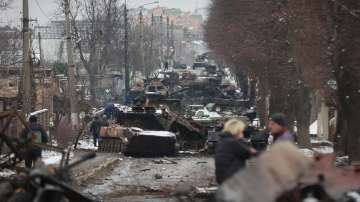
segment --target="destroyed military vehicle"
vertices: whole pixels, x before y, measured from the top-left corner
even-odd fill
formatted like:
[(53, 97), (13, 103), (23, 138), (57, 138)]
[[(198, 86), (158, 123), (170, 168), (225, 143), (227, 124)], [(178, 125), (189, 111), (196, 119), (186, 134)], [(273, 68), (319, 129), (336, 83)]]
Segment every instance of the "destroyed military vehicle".
[(145, 87), (145, 96), (149, 99), (159, 99), (167, 97), (169, 93), (168, 90), (168, 88), (159, 80), (154, 80), (150, 82), (150, 84)]
[(172, 156), (176, 155), (178, 149), (200, 149), (204, 147), (206, 140), (206, 132), (205, 128), (190, 120), (188, 120), (182, 116), (164, 108), (160, 110), (150, 107), (133, 107), (130, 111), (118, 113), (116, 124), (105, 129), (109, 131), (108, 133), (102, 132), (99, 151), (114, 152), (123, 152), (125, 155), (137, 157), (151, 157)]

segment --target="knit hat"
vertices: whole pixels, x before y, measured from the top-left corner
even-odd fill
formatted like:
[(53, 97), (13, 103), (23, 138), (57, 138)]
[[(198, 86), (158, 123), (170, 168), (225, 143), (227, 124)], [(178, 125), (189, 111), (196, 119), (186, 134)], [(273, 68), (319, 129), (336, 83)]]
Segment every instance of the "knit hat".
[(29, 117), (29, 122), (32, 123), (36, 123), (37, 121), (37, 117), (33, 115)]
[(288, 122), (285, 114), (281, 113), (277, 113), (277, 114), (272, 115), (270, 119), (272, 121), (280, 125), (281, 126), (286, 127), (288, 126)]

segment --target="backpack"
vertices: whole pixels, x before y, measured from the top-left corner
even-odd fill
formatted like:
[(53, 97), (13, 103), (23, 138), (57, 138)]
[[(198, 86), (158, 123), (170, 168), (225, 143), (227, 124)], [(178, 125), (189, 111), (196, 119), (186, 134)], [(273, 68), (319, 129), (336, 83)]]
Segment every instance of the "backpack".
[(31, 143), (42, 143), (42, 134), (40, 130), (30, 130), (28, 133), (28, 139), (31, 139)]

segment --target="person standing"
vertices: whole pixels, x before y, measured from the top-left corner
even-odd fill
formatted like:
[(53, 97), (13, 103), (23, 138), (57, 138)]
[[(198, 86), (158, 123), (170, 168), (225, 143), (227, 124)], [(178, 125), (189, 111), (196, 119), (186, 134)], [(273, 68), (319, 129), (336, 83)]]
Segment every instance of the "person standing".
[(295, 142), (295, 135), (289, 131), (288, 126), (288, 122), (285, 114), (279, 113), (272, 115), (269, 121), (269, 123), (268, 127), (270, 131), (271, 136), (273, 137), (273, 141), (274, 143), (278, 141), (288, 141)]
[(246, 125), (243, 121), (236, 119), (232, 119), (225, 123), (222, 135), (220, 140), (216, 147), (215, 152), (215, 167), (216, 179), (219, 185), (221, 184), (237, 172), (246, 166), (246, 161), (252, 156), (256, 155), (257, 151), (249, 146), (246, 142), (244, 138), (244, 132)]
[(94, 120), (91, 124), (90, 127), (90, 131), (93, 137), (94, 142), (94, 146), (96, 147), (98, 143), (98, 141), (100, 137), (100, 133), (101, 127), (108, 126), (108, 124), (105, 120), (101, 120), (98, 116), (95, 116)]
[(38, 144), (46, 144), (48, 141), (48, 135), (43, 128), (42, 125), (37, 122), (38, 121), (36, 116), (30, 116), (29, 120), (29, 124), (28, 128), (23, 129), (20, 135), (20, 138), (22, 142), (30, 142), (30, 145), (26, 152), (25, 159), (25, 164), (26, 168), (32, 168), (35, 164), (35, 162), (39, 159), (41, 159), (42, 153), (42, 149), (36, 145), (32, 145), (31, 143)]

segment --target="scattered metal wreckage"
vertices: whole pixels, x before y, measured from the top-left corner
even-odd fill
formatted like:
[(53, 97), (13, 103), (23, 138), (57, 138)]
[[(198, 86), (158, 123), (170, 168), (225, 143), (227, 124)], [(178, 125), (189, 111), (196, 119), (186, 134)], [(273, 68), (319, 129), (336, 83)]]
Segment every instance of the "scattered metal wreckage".
[[(0, 201), (8, 202), (61, 202), (65, 201), (74, 202), (92, 202), (93, 200), (79, 192), (70, 186), (68, 185), (71, 180), (69, 172), (72, 168), (86, 161), (95, 157), (96, 153), (89, 153), (78, 160), (70, 164), (68, 159), (60, 164), (58, 168), (37, 163), (37, 166), (31, 170), (22, 168), (16, 168), (18, 173), (16, 177), (11, 179), (1, 180), (0, 185), (1, 189), (0, 194)], [(64, 152), (63, 159), (67, 156)], [(42, 145), (36, 145), (41, 147)]]
[[(126, 99), (127, 106), (133, 106), (131, 110), (122, 112), (117, 115), (117, 124), (108, 128), (104, 128), (107, 132), (101, 132), (101, 139), (98, 151), (103, 152), (122, 152), (130, 155), (135, 152), (126, 152), (126, 149), (138, 148), (138, 153), (142, 148), (135, 145), (142, 142), (129, 140), (140, 140), (146, 137), (160, 140), (164, 136), (157, 136), (154, 132), (150, 135), (144, 136), (138, 131), (130, 130), (135, 127), (146, 131), (166, 131), (176, 134), (173, 138), (167, 137), (170, 142), (170, 139), (176, 140), (173, 148), (177, 148), (182, 150), (191, 149), (203, 149), (215, 144), (218, 138), (214, 133), (210, 134), (217, 126), (223, 124), (223, 122), (230, 118), (237, 117), (248, 108), (249, 100), (240, 100), (236, 93), (236, 87), (227, 83), (222, 84), (223, 78), (225, 73), (220, 71), (216, 66), (211, 65), (204, 61), (200, 61), (191, 68), (183, 68), (179, 70), (168, 71), (168, 70), (155, 72), (152, 78), (145, 79), (143, 83), (139, 82), (134, 85)], [(172, 155), (176, 149), (169, 149), (167, 155)], [(200, 108), (196, 108), (197, 103), (204, 107)], [(209, 108), (203, 106), (208, 105), (212, 103)], [(191, 102), (195, 104), (188, 107)], [(130, 144), (130, 142), (136, 142), (136, 144)], [(153, 142), (153, 146), (157, 145)]]
[[(21, 124), (25, 127), (28, 127), (26, 122), (20, 114), (20, 113), (15, 110), (11, 111), (0, 112), (0, 120), (3, 124), (1, 125), (0, 132), (0, 169), (5, 168), (14, 167), (15, 165), (23, 160), (23, 157), (22, 148), (25, 148), (25, 145), (21, 144), (19, 140), (13, 136), (6, 134), (6, 132), (9, 132), (10, 125), (12, 124), (14, 118), (17, 118)], [(14, 132), (14, 129), (13, 131), (10, 132)]]
[[(15, 118), (21, 123), (22, 127), (28, 127), (27, 123), (18, 111), (13, 110), (11, 111), (0, 112), (0, 120), (3, 124), (0, 130), (0, 170), (7, 168), (18, 171), (16, 177), (11, 179), (2, 179), (0, 185), (2, 188), (0, 192), (0, 201), (17, 201), (25, 202), (29, 201), (42, 202), (58, 202), (62, 201), (77, 202), (91, 202), (91, 199), (70, 187), (67, 183), (70, 178), (69, 171), (74, 167), (83, 162), (96, 156), (95, 152), (86, 155), (74, 162), (70, 163), (69, 158), (71, 150), (66, 151), (62, 148), (43, 144), (33, 143), (31, 141), (25, 142), (20, 142), (18, 138), (13, 133), (13, 131), (9, 130), (9, 126), (13, 123)], [(18, 166), (18, 164), (22, 162), (25, 156), (27, 148), (32, 146), (35, 146), (47, 150), (49, 150), (61, 153), (61, 159), (58, 168), (37, 163), (37, 167), (33, 169), (26, 169)]]
[(122, 152), (127, 155), (134, 156), (148, 157), (163, 156), (171, 156), (175, 155), (177, 150), (182, 149), (198, 149), (203, 148), (206, 140), (206, 130), (196, 123), (189, 120), (178, 114), (171, 111), (167, 108), (157, 112), (155, 108), (147, 107), (133, 107), (130, 111), (118, 113), (116, 124), (101, 129), (101, 140), (99, 146), (99, 151), (108, 152)]

